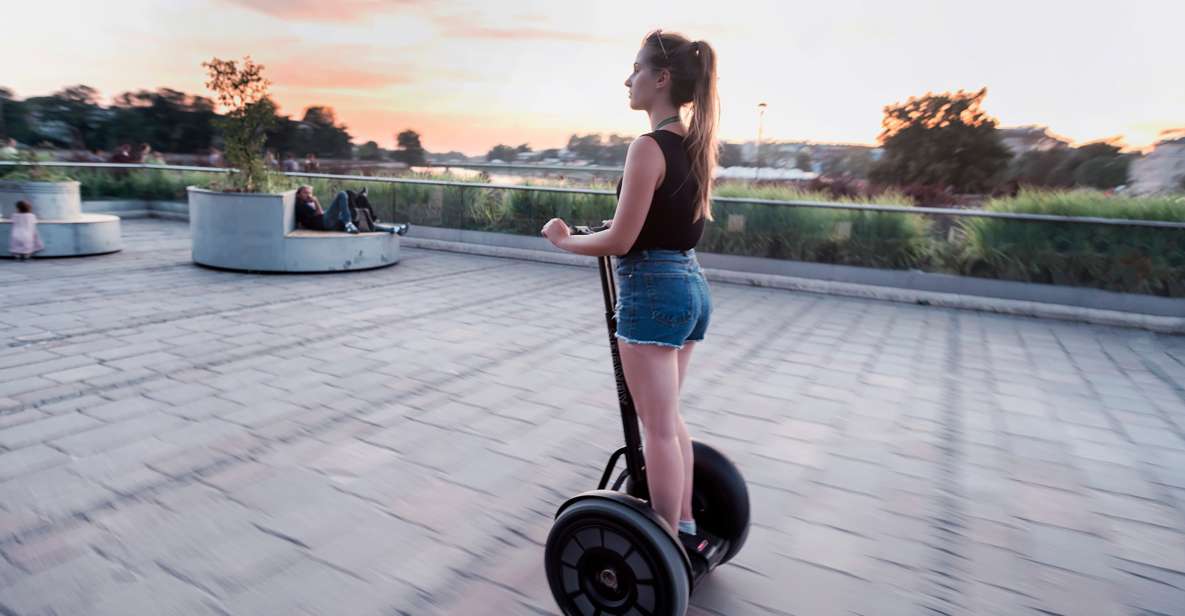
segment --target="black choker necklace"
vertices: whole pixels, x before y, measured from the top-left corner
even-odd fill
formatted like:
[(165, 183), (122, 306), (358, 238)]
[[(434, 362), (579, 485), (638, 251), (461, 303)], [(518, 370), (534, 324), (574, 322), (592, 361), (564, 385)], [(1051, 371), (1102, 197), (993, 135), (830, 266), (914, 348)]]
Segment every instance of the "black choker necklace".
[(675, 123), (680, 121), (680, 116), (676, 115), (663, 120), (656, 126), (654, 130), (656, 131), (660, 129), (669, 124)]

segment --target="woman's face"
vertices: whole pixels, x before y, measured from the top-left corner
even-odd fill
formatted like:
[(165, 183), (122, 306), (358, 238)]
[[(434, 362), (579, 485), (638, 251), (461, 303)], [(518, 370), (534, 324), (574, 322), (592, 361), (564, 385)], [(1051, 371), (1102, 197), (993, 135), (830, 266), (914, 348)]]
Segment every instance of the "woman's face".
[(670, 81), (669, 72), (665, 69), (656, 69), (646, 61), (644, 50), (639, 50), (633, 65), (633, 71), (623, 84), (629, 89), (630, 108), (636, 110), (645, 110), (650, 109), (659, 93), (666, 89)]

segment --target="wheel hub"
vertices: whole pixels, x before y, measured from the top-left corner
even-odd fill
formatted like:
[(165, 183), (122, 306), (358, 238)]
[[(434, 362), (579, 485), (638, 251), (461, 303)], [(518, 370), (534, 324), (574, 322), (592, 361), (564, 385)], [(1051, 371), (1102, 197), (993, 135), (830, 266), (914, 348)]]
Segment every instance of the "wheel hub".
[(616, 571), (612, 569), (606, 569), (601, 572), (599, 577), (601, 584), (612, 590), (617, 590), (618, 584)]
[(629, 605), (635, 600), (636, 592), (635, 576), (630, 570), (629, 565), (620, 554), (604, 548), (593, 548), (584, 553), (577, 568), (581, 573), (584, 588), (591, 601), (599, 607), (613, 609)]

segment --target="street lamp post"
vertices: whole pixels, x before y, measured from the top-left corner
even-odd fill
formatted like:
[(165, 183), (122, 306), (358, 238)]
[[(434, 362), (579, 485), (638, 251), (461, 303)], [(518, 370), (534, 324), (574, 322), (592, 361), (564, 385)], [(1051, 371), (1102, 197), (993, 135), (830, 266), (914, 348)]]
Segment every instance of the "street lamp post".
[(767, 107), (767, 103), (763, 102), (758, 103), (759, 116), (758, 131), (757, 135), (756, 150), (757, 166), (754, 178), (755, 182), (758, 178), (763, 163), (762, 156), (762, 143), (763, 123), (765, 112)]

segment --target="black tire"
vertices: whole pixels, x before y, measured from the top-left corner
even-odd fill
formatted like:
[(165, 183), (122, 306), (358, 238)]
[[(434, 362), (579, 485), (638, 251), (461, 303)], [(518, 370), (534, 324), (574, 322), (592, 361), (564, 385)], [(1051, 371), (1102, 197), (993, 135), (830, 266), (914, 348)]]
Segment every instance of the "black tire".
[(729, 541), (729, 548), (720, 564), (728, 562), (740, 551), (746, 541), (750, 522), (750, 504), (746, 483), (741, 473), (725, 455), (709, 445), (693, 439), (694, 469), (692, 506), (696, 524), (712, 535)]
[(592, 498), (573, 503), (558, 517), (549, 534), (545, 549), (545, 567), (552, 594), (561, 610), (567, 616), (621, 615), (626, 616), (684, 616), (688, 605), (690, 585), (682, 554), (668, 531), (629, 506), (606, 498)]
[[(711, 446), (693, 439), (694, 471), (692, 505), (694, 517), (699, 527), (713, 535), (729, 541), (729, 548), (720, 564), (728, 562), (739, 552), (747, 539), (750, 521), (750, 504), (746, 484), (740, 471), (726, 456)], [(625, 492), (637, 498), (642, 498), (632, 477), (626, 476), (624, 486)]]

